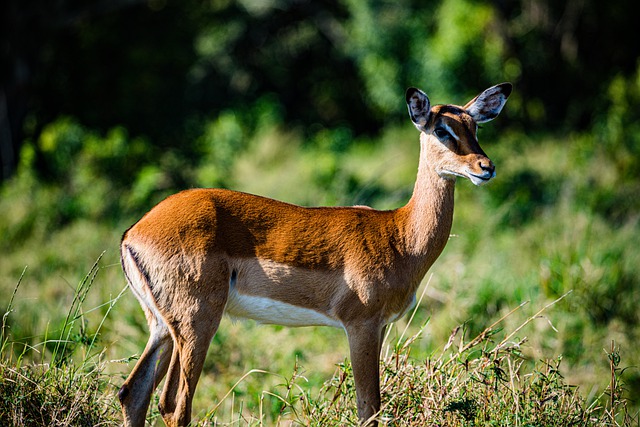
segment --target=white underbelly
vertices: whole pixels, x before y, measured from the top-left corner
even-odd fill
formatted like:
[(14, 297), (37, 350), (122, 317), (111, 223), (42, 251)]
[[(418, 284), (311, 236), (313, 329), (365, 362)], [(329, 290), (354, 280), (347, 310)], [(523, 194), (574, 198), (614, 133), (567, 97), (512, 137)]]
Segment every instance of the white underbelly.
[(317, 311), (289, 304), (276, 300), (265, 297), (241, 294), (233, 287), (231, 287), (225, 310), (226, 313), (233, 318), (246, 318), (255, 320), (261, 323), (288, 326), (325, 326), (342, 327), (340, 322)]

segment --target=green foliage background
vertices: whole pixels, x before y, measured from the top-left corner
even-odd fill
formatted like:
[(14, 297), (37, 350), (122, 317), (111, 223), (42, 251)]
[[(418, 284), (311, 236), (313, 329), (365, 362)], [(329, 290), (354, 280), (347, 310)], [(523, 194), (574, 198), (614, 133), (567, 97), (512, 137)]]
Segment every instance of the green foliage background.
[[(529, 339), (522, 352), (532, 361), (563, 357), (563, 373), (590, 398), (608, 383), (606, 349), (613, 339), (620, 347), (627, 393), (636, 406), (640, 393), (639, 352), (640, 242), (640, 50), (631, 20), (632, 1), (478, 1), (474, 0), (394, 1), (185, 1), (59, 2), (9, 0), (3, 7), (1, 127), (2, 182), (0, 193), (0, 307), (5, 307), (24, 266), (28, 268), (8, 322), (15, 352), (25, 351), (35, 360), (44, 356), (42, 331), (55, 331), (63, 320), (76, 285), (104, 250), (100, 272), (89, 299), (87, 334), (96, 329), (109, 301), (125, 286), (117, 254), (121, 232), (166, 195), (189, 187), (228, 187), (307, 205), (365, 204), (382, 209), (398, 207), (409, 198), (417, 165), (417, 133), (407, 119), (403, 96), (406, 86), (421, 86), (435, 103), (463, 103), (490, 85), (510, 80), (516, 88), (500, 118), (480, 130), (480, 142), (497, 166), (498, 176), (490, 186), (478, 189), (463, 181), (458, 185), (454, 229), (447, 249), (434, 267), (419, 321), (430, 323), (414, 357), (425, 357), (444, 345), (453, 327), (463, 323), (471, 336), (527, 299), (531, 308), (507, 320), (515, 325), (548, 302), (573, 291), (524, 334)], [(196, 408), (205, 410), (251, 367), (287, 373), (297, 360), (308, 369), (311, 388), (320, 385), (347, 352), (341, 332), (326, 329), (294, 330), (225, 321), (211, 348)], [(144, 315), (128, 292), (115, 306), (98, 336), (110, 359), (122, 359), (141, 352), (146, 338)], [(268, 387), (268, 379), (244, 382), (237, 391), (251, 395)], [(132, 365), (113, 364), (112, 371), (126, 373)]]

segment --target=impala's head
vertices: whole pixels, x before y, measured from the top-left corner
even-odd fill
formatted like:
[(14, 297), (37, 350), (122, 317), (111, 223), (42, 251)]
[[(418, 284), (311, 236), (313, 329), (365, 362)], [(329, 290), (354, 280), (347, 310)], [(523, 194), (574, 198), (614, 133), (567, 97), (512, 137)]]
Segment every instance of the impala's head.
[(451, 105), (436, 105), (432, 107), (426, 94), (417, 88), (409, 88), (406, 93), (406, 100), (410, 116), (414, 124), (424, 135), (422, 136), (435, 154), (429, 159), (434, 166), (437, 173), (442, 177), (452, 179), (458, 176), (467, 178), (476, 185), (483, 185), (495, 176), (495, 167), (479, 145), (477, 139), (477, 132), (478, 124), (490, 121), (498, 116), (512, 90), (512, 85), (508, 83), (502, 83), (486, 90), (474, 98), (462, 107)]

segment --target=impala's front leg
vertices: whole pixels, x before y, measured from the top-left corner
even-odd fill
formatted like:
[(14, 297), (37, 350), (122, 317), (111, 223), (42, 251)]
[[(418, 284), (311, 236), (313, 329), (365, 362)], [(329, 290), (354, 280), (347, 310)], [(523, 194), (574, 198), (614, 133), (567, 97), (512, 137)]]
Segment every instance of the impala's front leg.
[(345, 327), (347, 333), (356, 391), (358, 416), (362, 422), (369, 426), (374, 426), (378, 423), (374, 420), (367, 423), (380, 409), (379, 357), (384, 326), (378, 319), (350, 324)]

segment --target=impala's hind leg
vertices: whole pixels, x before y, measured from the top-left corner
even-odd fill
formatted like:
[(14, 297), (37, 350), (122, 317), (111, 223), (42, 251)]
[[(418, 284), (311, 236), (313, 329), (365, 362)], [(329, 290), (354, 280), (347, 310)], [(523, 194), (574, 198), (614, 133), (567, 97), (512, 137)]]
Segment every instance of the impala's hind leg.
[[(172, 318), (170, 322), (174, 345), (167, 377), (160, 399), (159, 408), (165, 423), (168, 427), (181, 426), (187, 426), (191, 419), (192, 401), (205, 359), (210, 342), (218, 328), (224, 309), (228, 292), (228, 282), (214, 288), (205, 296), (193, 299), (194, 306), (185, 311), (172, 313)], [(199, 285), (195, 284), (194, 289)]]
[(133, 427), (144, 425), (148, 408), (153, 391), (166, 374), (168, 368), (173, 346), (172, 338), (166, 325), (162, 320), (156, 317), (144, 306), (150, 329), (150, 337), (143, 353), (133, 370), (121, 388), (118, 395), (122, 406), (125, 425)]
[(205, 313), (192, 317), (193, 324), (188, 321), (179, 325), (175, 328), (175, 341), (167, 378), (160, 400), (159, 408), (166, 425), (170, 427), (189, 425), (192, 407), (192, 401), (195, 391), (204, 363), (210, 342), (217, 329), (222, 312), (218, 315)]

